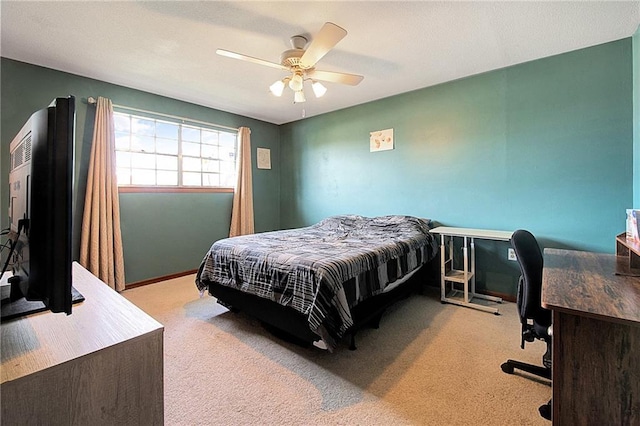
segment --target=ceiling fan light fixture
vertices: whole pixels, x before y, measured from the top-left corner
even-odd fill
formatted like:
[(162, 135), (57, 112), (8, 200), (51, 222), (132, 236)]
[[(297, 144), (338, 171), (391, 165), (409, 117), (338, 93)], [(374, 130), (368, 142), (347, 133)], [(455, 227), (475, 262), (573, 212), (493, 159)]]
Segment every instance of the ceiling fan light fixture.
[(316, 98), (320, 98), (321, 97), (326, 93), (327, 89), (324, 85), (317, 81), (313, 81), (312, 84), (312, 88)]
[(294, 103), (302, 103), (306, 101), (304, 93), (302, 90), (298, 90), (300, 91), (295, 91), (294, 96)]
[(305, 79), (310, 81), (316, 98), (322, 97), (328, 89), (318, 80), (355, 86), (360, 83), (364, 77), (359, 75), (337, 72), (321, 71), (316, 69), (317, 62), (325, 56), (339, 42), (348, 34), (346, 30), (330, 22), (326, 22), (310, 43), (308, 37), (303, 35), (294, 35), (290, 39), (292, 49), (282, 52), (279, 63), (269, 61), (221, 49), (216, 49), (216, 54), (234, 59), (246, 61), (287, 72), (287, 76), (269, 86), (270, 92), (277, 97), (281, 97), (287, 85), (294, 93), (294, 103), (300, 103), (305, 102), (304, 85)]
[(278, 97), (282, 96), (283, 91), (285, 86), (285, 84), (284, 80), (279, 80), (275, 82), (268, 88), (273, 95)]
[(300, 92), (303, 88), (303, 79), (301, 75), (299, 74), (294, 74), (291, 78), (289, 82), (289, 88), (295, 92)]

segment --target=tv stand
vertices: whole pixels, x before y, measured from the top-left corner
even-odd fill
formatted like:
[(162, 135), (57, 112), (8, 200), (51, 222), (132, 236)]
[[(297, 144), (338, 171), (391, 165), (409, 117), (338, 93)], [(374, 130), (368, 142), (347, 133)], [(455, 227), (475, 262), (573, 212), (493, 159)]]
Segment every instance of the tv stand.
[[(18, 281), (11, 279), (15, 277), (9, 277), (8, 281), (10, 285), (3, 285), (0, 289), (1, 308), (0, 313), (0, 322), (4, 322), (13, 319), (34, 313), (44, 311), (48, 309), (42, 301), (29, 301), (24, 297)], [(75, 304), (85, 300), (84, 296), (72, 286), (72, 303)]]
[(96, 424), (123, 425), (144, 424), (162, 425), (164, 421), (163, 401), (163, 326), (75, 262), (72, 267), (73, 285), (87, 297), (83, 303), (74, 305), (72, 314), (41, 312), (1, 323), (0, 410), (0, 423), (5, 424), (54, 424), (75, 425)]

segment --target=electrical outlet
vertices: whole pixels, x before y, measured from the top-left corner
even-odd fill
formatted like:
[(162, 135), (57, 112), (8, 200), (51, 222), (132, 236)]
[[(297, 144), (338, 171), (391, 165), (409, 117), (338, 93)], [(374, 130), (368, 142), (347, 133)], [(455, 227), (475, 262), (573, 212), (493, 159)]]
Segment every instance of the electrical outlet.
[(517, 258), (515, 252), (513, 248), (509, 248), (508, 251), (508, 260), (515, 261), (517, 261)]

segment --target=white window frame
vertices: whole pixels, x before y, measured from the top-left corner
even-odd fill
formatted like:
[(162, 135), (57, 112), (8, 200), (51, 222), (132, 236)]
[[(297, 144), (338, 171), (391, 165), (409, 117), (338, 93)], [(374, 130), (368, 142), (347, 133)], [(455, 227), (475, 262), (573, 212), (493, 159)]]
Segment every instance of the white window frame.
[[(137, 113), (135, 109), (124, 109), (114, 111), (114, 120), (126, 117), (130, 121), (128, 133), (129, 142), (125, 150), (121, 139), (126, 133), (119, 131), (116, 125), (116, 156), (121, 158), (129, 156), (129, 164), (124, 166), (115, 164), (121, 177), (123, 170), (129, 169), (129, 183), (123, 183), (121, 178), (118, 183), (119, 192), (233, 192), (237, 177), (238, 130), (194, 120), (149, 112)], [(163, 185), (157, 184), (158, 174), (158, 156), (166, 158), (175, 157), (177, 162), (175, 170), (177, 174), (177, 184)], [(177, 127), (177, 137), (163, 140), (175, 140), (177, 144), (177, 152), (165, 153), (159, 152), (157, 123), (166, 124)], [(131, 124), (135, 120), (140, 120), (153, 122), (153, 133), (146, 136), (147, 142), (153, 141), (153, 147), (150, 151), (134, 146), (134, 139), (142, 137), (140, 133), (136, 133)], [(218, 177), (218, 183), (208, 185), (201, 180), (200, 184), (184, 184), (185, 173), (200, 174), (200, 180), (203, 176)], [(134, 155), (153, 154), (155, 163), (153, 167), (136, 167), (132, 164)], [(145, 169), (154, 172), (154, 183), (146, 182), (133, 182), (133, 170), (139, 171)], [(200, 169), (191, 171), (185, 169), (185, 158), (194, 159), (200, 159)], [(183, 139), (185, 129), (195, 129), (200, 139), (189, 141)], [(199, 155), (185, 155), (186, 146), (194, 147), (199, 146)], [(217, 171), (203, 170), (207, 162), (213, 162), (218, 164)], [(217, 136), (217, 143), (210, 143), (203, 140), (203, 135)], [(203, 147), (217, 152), (216, 156), (203, 156)]]

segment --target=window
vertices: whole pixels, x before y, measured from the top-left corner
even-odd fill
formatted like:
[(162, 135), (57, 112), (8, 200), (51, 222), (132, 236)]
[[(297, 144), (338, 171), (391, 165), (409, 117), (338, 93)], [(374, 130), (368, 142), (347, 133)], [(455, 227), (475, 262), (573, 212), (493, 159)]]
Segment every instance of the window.
[(116, 145), (117, 182), (119, 187), (225, 188), (233, 188), (236, 181), (236, 158), (237, 136), (236, 132), (201, 126), (145, 117), (114, 111), (114, 122)]

